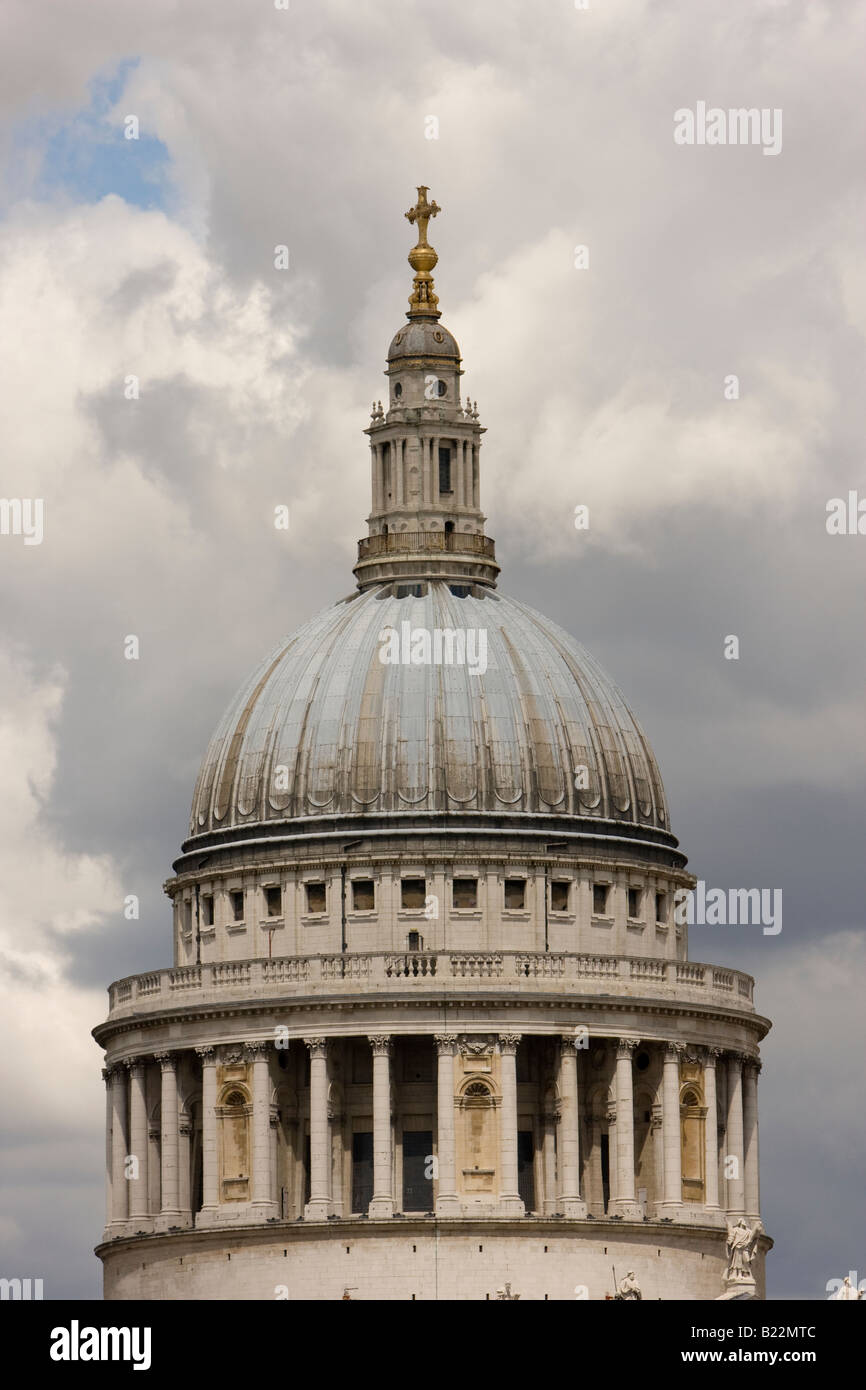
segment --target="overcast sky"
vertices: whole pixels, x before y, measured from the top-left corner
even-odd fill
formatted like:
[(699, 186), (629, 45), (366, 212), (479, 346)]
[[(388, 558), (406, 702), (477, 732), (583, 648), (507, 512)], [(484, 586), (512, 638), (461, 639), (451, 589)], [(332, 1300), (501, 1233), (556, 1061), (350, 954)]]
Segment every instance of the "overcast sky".
[[(370, 500), (365, 426), (410, 289), (408, 208), (424, 182), (443, 210), (431, 227), (443, 321), (456, 334), (483, 425), (482, 500), (503, 568), (500, 587), (549, 614), (589, 647), (624, 690), (653, 743), (690, 868), (710, 885), (783, 889), (783, 929), (694, 927), (691, 956), (752, 971), (759, 1011), (773, 1018), (760, 1085), (763, 1214), (776, 1246), (768, 1261), (769, 1296), (816, 1298), (850, 1269), (866, 1279), (862, 1184), (864, 1133), (864, 535), (827, 535), (826, 503), (855, 489), (864, 498), (863, 58), (866, 12), (857, 0), (593, 0), (585, 12), (568, 0), (291, 0), (288, 12), (264, 0), (68, 0), (54, 6), (6, 0), (0, 19), (5, 81), (0, 88), (0, 370), (3, 496), (45, 499), (43, 544), (0, 535), (0, 954), (0, 1080), (3, 1102), (0, 1274), (44, 1277), (46, 1297), (97, 1297), (103, 1212), (104, 1096), (92, 1026), (104, 1016), (109, 980), (171, 963), (170, 914), (161, 886), (184, 837), (197, 768), (215, 722), (252, 667), (291, 629), (354, 586), (351, 566)], [(673, 112), (699, 104), (781, 110), (782, 147), (676, 145)], [(273, 529), (275, 504), (290, 505), (290, 532)], [(122, 917), (127, 893), (141, 896), (141, 920)], [(140, 637), (140, 661), (123, 659), (125, 635)], [(590, 507), (590, 529), (574, 530), (576, 505)], [(739, 661), (723, 656), (728, 635), (740, 638)], [(273, 268), (279, 244), (289, 246), (289, 270)], [(124, 398), (129, 375), (140, 378), (140, 399)], [(140, 138), (123, 138), (131, 114)]]

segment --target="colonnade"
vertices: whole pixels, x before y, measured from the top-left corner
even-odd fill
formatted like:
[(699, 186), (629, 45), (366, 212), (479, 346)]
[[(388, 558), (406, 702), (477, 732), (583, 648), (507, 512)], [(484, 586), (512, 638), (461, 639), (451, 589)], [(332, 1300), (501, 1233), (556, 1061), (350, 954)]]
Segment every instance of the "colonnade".
[[(107, 1069), (107, 1226), (117, 1234), (153, 1219), (159, 1231), (178, 1225), (190, 1210), (189, 1129), (179, 1106), (178, 1068), (183, 1052), (168, 1050), (131, 1058)], [(705, 1146), (703, 1210), (760, 1219), (757, 1095), (758, 1060), (740, 1053), (706, 1046), (691, 1053), (701, 1061)], [(637, 1048), (662, 1047), (660, 1110), (662, 1172), (657, 1174), (656, 1215), (682, 1220), (684, 1206), (681, 1125), (681, 1064), (686, 1048), (676, 1042), (639, 1044), (637, 1038), (592, 1039), (614, 1048), (615, 1058), (607, 1115), (609, 1194), (606, 1214), (636, 1221), (645, 1215), (635, 1187), (634, 1068)], [(587, 1216), (586, 1194), (581, 1190), (581, 1123), (585, 1116), (578, 1059), (587, 1040), (563, 1035), (557, 1039), (555, 1108), (541, 1113), (543, 1201), (539, 1214), (579, 1218)], [(271, 1042), (247, 1042), (242, 1052), (251, 1094), (249, 1220), (266, 1220), (278, 1215), (274, 1179), (275, 1115), (272, 1103)], [(455, 1059), (466, 1050), (466, 1035), (448, 1032), (432, 1035), (436, 1051), (435, 1213), (460, 1216), (464, 1200), (458, 1167), (457, 1123), (460, 1082)], [(329, 1054), (334, 1040), (319, 1034), (302, 1039), (309, 1053), (309, 1198), (302, 1213), (307, 1221), (325, 1220), (342, 1210), (333, 1200), (333, 1139), (329, 1100)], [(483, 1034), (481, 1046), (498, 1055), (498, 1138), (496, 1215), (522, 1215), (525, 1208), (518, 1189), (518, 1102), (517, 1057), (520, 1033)], [(373, 1190), (367, 1215), (380, 1219), (399, 1209), (394, 1190), (393, 1061), (395, 1037), (379, 1032), (367, 1037), (372, 1059)], [(202, 1126), (201, 1208), (196, 1224), (218, 1220), (221, 1208), (217, 1047), (195, 1047), (201, 1070)], [(148, 1122), (145, 1067), (160, 1067), (159, 1175), (148, 1174)], [(724, 1089), (724, 1201), (720, 1206), (718, 1103), (720, 1072)], [(151, 1189), (159, 1192), (158, 1212), (148, 1200)]]

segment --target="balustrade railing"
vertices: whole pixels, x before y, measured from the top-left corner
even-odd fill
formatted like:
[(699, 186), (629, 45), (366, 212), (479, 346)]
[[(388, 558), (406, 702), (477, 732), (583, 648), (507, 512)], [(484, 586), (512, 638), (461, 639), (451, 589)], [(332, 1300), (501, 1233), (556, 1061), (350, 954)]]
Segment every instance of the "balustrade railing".
[(588, 988), (578, 982), (598, 982), (603, 994), (648, 990), (675, 997), (678, 993), (716, 999), (729, 1007), (743, 1001), (753, 1004), (753, 980), (742, 972), (690, 962), (638, 957), (594, 956), (566, 953), (522, 952), (412, 951), (385, 953), (345, 953), (203, 963), (141, 974), (115, 982), (109, 990), (111, 1012), (125, 1010), (140, 1000), (155, 1008), (181, 994), (255, 995), (278, 988), (288, 993), (334, 989), (366, 983), (381, 989), (406, 984), (463, 991), (474, 983), (496, 982), (499, 987), (517, 989), (531, 981), (567, 989), (570, 981), (583, 993)]

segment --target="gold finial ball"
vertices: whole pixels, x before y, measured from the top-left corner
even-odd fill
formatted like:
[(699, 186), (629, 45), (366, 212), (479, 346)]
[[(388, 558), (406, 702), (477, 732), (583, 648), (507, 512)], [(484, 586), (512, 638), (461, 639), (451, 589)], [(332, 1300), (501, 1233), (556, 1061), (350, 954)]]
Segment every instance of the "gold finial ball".
[(429, 274), (438, 262), (438, 256), (435, 250), (429, 245), (418, 245), (410, 251), (407, 258), (410, 265), (416, 273), (422, 273)]

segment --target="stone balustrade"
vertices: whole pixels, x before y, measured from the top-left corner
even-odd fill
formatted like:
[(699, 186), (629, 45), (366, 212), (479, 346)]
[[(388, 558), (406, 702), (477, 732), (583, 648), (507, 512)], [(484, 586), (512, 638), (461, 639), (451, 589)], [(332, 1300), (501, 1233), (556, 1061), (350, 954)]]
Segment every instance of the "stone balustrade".
[(571, 995), (652, 996), (684, 1002), (698, 1002), (754, 1013), (752, 977), (741, 972), (689, 961), (555, 953), (442, 951), (371, 953), (356, 952), (211, 963), (166, 969), (128, 977), (109, 986), (110, 1018), (141, 1011), (157, 1012), (180, 1003), (238, 997), (250, 999), (350, 993), (361, 982), (379, 992), (412, 990), (460, 994), (537, 990)]

